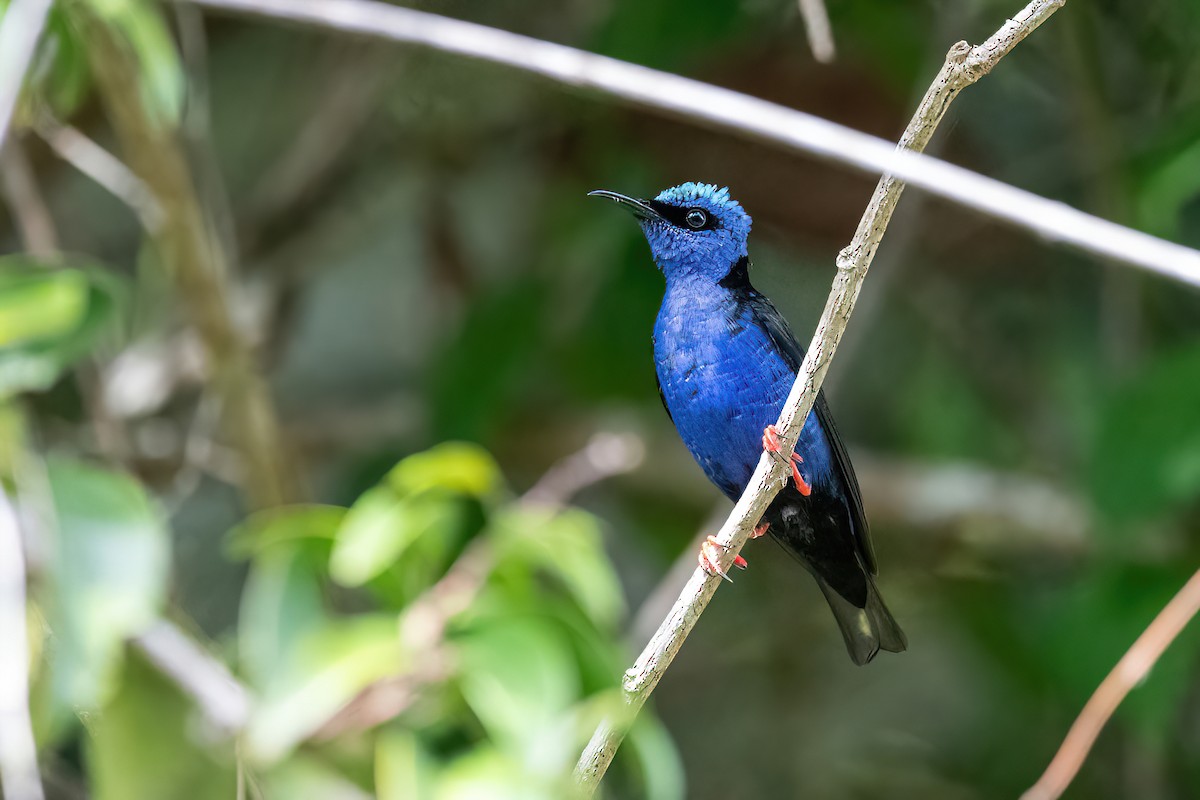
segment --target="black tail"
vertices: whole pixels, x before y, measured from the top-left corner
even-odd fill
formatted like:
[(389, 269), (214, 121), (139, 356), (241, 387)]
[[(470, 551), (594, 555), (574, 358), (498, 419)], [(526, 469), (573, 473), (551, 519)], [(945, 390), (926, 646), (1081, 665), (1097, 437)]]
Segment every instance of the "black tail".
[(865, 607), (859, 608), (836, 592), (821, 577), (814, 575), (829, 604), (844, 638), (850, 656), (856, 665), (862, 666), (871, 661), (880, 649), (892, 652), (901, 652), (906, 649), (907, 643), (906, 637), (886, 607), (871, 577), (866, 575), (867, 597)]

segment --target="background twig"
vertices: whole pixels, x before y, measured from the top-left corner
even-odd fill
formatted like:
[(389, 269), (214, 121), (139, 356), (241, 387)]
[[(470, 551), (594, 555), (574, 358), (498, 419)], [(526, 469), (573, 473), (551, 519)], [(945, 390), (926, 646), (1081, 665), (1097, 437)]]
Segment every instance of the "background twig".
[(836, 51), (832, 31), (825, 0), (799, 0), (798, 5), (800, 13), (804, 21), (809, 45), (816, 60), (823, 63), (831, 63), (836, 55)]
[(133, 210), (148, 233), (155, 236), (159, 231), (163, 218), (162, 210), (145, 184), (118, 159), (76, 128), (66, 125), (60, 125), (45, 117), (35, 123), (35, 131), (57, 155), (123, 202)]
[(224, 735), (233, 736), (243, 729), (250, 715), (251, 699), (249, 690), (238, 682), (222, 662), (207, 653), (202, 647), (171, 622), (161, 620), (131, 641), (160, 672), (172, 681), (191, 698), (211, 726)]
[(645, 455), (645, 445), (637, 435), (630, 433), (601, 432), (592, 436), (584, 448), (552, 466), (522, 497), (522, 503), (554, 507), (567, 504), (573, 496), (586, 487), (613, 476), (630, 472), (640, 465)]
[(1022, 800), (1056, 800), (1068, 787), (1082, 765), (1104, 726), (1130, 691), (1142, 681), (1167, 648), (1200, 610), (1200, 571), (1197, 571), (1155, 618), (1096, 689), (1073, 724), (1055, 756), (1037, 783), (1022, 795)]
[[(880, 180), (850, 244), (839, 254), (833, 287), (797, 377), (777, 423), (784, 453), (793, 450), (851, 313), (860, 288), (905, 184), (887, 175)], [(624, 674), (625, 701), (631, 713), (619, 720), (613, 717), (602, 722), (582, 754), (574, 774), (586, 791), (595, 791), (623, 738), (628, 721), (647, 700), (722, 580), (697, 568), (668, 614), (631, 669)], [(953, 47), (900, 140), (900, 147), (921, 150), (927, 143), (956, 94), (988, 72), (1008, 52), (1061, 6), (1064, 0), (1035, 0), (984, 43), (972, 48), (963, 41)], [(716, 537), (722, 545), (726, 572), (746, 541), (752, 527), (761, 517), (787, 477), (787, 467), (764, 453), (746, 489)]]

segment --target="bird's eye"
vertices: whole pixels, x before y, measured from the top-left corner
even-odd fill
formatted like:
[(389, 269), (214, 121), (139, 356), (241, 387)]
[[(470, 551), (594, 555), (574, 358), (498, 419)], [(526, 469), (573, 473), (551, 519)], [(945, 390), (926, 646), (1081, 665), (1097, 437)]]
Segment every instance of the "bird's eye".
[(688, 211), (685, 217), (686, 223), (693, 229), (700, 229), (704, 227), (708, 219), (707, 215), (703, 210), (694, 208)]

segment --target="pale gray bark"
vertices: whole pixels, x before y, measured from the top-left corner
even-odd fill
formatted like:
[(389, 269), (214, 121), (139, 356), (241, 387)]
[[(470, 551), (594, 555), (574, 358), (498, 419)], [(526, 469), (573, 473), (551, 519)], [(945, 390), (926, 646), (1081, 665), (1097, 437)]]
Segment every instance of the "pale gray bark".
[[(793, 449), (848, 321), (868, 269), (905, 185), (899, 179), (885, 175), (879, 182), (850, 244), (839, 254), (833, 288), (777, 425), (784, 453)], [(602, 722), (582, 754), (574, 773), (587, 794), (594, 792), (616, 752), (631, 721), (656, 686), (720, 584), (721, 579), (697, 568), (660, 626), (624, 678), (625, 714)], [(1059, 8), (1065, 0), (1034, 0), (986, 42), (973, 48), (963, 41), (953, 47), (900, 140), (900, 147), (918, 151), (925, 147), (956, 93), (987, 73), (1010, 50)], [(750, 482), (715, 539), (724, 546), (721, 567), (727, 571), (772, 500), (790, 476), (789, 465), (764, 453)]]

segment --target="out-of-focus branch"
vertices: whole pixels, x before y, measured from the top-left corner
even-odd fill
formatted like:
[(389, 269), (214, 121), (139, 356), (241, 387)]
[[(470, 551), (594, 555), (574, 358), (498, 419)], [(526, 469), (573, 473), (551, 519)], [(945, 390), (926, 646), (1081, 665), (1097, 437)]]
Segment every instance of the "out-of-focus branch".
[(21, 236), (25, 249), (34, 256), (43, 259), (52, 259), (57, 256), (59, 248), (53, 220), (41, 194), (21, 142), (14, 138), (0, 151), (0, 184)]
[[(592, 90), (656, 113), (714, 128), (795, 152), (807, 153), (876, 175), (889, 175), (949, 200), (1037, 234), (1043, 238), (1200, 286), (1200, 252), (1121, 226), (911, 150), (896, 150), (891, 143), (802, 112), (693, 80), (501, 30), (368, 0), (182, 0), (199, 6), (306, 23), (352, 33), (417, 44), (526, 71), (564, 84)], [(972, 48), (964, 43), (954, 51), (956, 62), (945, 78), (953, 84), (937, 95), (947, 104), (956, 92), (988, 72), (1009, 49), (1066, 0), (1031, 3), (985, 44)]]
[(232, 318), (229, 304), (228, 267), (198, 196), (175, 130), (154, 116), (145, 105), (138, 66), (117, 32), (85, 6), (72, 6), (87, 37), (88, 54), (97, 85), (131, 170), (147, 187), (162, 209), (163, 219), (154, 238), (160, 254), (178, 288), (178, 294), (202, 340), (215, 389), (224, 396), (226, 436), (243, 460), (242, 488), (251, 506), (268, 507), (282, 504), (296, 495), (294, 479), (283, 452), (279, 424), (265, 383), (257, 371), (252, 354)]
[(1022, 795), (1021, 800), (1056, 800), (1069, 786), (1108, 720), (1131, 690), (1143, 680), (1167, 648), (1200, 610), (1200, 571), (1197, 571), (1156, 617), (1097, 688), (1082, 710), (1047, 769), (1035, 785)]
[(634, 434), (601, 432), (593, 435), (584, 448), (554, 465), (522, 497), (523, 503), (547, 506), (561, 506), (566, 504), (573, 496), (586, 487), (613, 476), (630, 472), (640, 465), (645, 455), (645, 446), (640, 437)]
[(807, 38), (815, 59), (823, 63), (831, 63), (836, 55), (836, 51), (832, 31), (825, 0), (799, 0), (798, 7), (806, 28)]
[(53, 0), (12, 0), (4, 11), (0, 24), (0, 151), (4, 148), (22, 86), (47, 19)]
[(17, 514), (6, 492), (0, 487), (0, 631), (4, 632), (4, 645), (0, 649), (0, 785), (7, 800), (43, 800), (43, 792), (38, 767), (36, 746), (29, 709), (29, 684), (28, 673), (29, 657), (27, 625), (25, 553)]
[(1085, 548), (1090, 521), (1086, 505), (1079, 499), (1033, 476), (1002, 472), (968, 463), (924, 463), (890, 458), (854, 451), (853, 459), (870, 520), (922, 528), (958, 528), (968, 532), (980, 528), (1004, 531), (1003, 542), (976, 542), (988, 549), (994, 544), (998, 547), (1026, 547), (1052, 551), (1075, 552)]
[(47, 118), (38, 121), (35, 125), (36, 132), (56, 154), (128, 206), (133, 210), (148, 233), (157, 236), (163, 221), (163, 213), (156, 200), (145, 184), (117, 158), (74, 127), (59, 124)]
[[(833, 288), (777, 424), (784, 453), (793, 450), (852, 311), (865, 276), (905, 185), (896, 178), (886, 175), (879, 182), (850, 244), (839, 254)], [(574, 773), (586, 795), (594, 792), (621, 743), (630, 721), (649, 697), (720, 584), (720, 578), (696, 569), (661, 625), (624, 678), (626, 713), (603, 720), (582, 754)], [(901, 149), (923, 150), (956, 94), (988, 72), (1000, 59), (1061, 6), (1064, 0), (1034, 0), (982, 45), (971, 47), (962, 41), (954, 46), (900, 139)], [(727, 571), (790, 473), (787, 464), (764, 453), (744, 492), (715, 539), (723, 546), (722, 567)]]
[(236, 680), (223, 663), (206, 652), (203, 648), (174, 625), (166, 621), (161, 620), (131, 641), (158, 670), (190, 697), (212, 727), (223, 735), (234, 736), (244, 728), (249, 716), (251, 704), (250, 692)]

